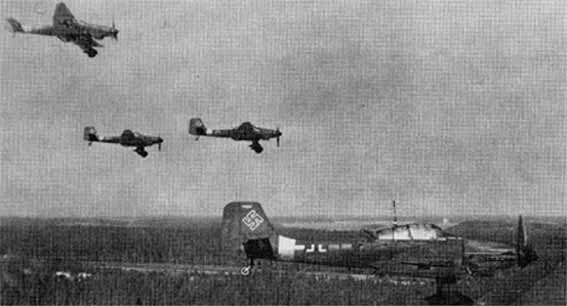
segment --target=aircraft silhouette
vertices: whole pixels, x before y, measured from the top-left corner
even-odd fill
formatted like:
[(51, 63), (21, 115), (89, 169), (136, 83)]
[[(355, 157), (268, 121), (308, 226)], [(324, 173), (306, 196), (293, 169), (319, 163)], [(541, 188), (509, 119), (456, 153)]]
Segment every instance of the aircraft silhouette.
[(104, 137), (100, 138), (97, 134), (96, 129), (91, 126), (89, 127), (85, 127), (84, 132), (84, 140), (89, 142), (89, 147), (94, 142), (115, 143), (124, 146), (132, 146), (136, 147), (135, 152), (144, 158), (147, 157), (148, 153), (145, 149), (145, 147), (150, 146), (156, 144), (158, 145), (158, 150), (161, 150), (161, 144), (163, 143), (163, 139), (159, 137), (143, 135), (139, 133), (132, 132), (131, 130), (126, 129), (120, 136), (116, 136)]
[(197, 141), (200, 136), (231, 138), (236, 141), (251, 141), (252, 143), (249, 147), (257, 153), (261, 153), (263, 151), (263, 147), (259, 143), (260, 140), (268, 140), (272, 138), (276, 138), (278, 148), (279, 147), (281, 134), (279, 128), (275, 130), (271, 129), (261, 128), (255, 126), (249, 122), (242, 123), (239, 127), (231, 129), (213, 130), (208, 130), (200, 118), (191, 118), (189, 126), (189, 133), (196, 136)]
[(337, 239), (330, 241), (306, 241), (280, 235), (273, 227), (260, 204), (256, 202), (231, 202), (225, 206), (223, 212), (221, 241), (223, 253), (233, 258), (247, 257), (249, 264), (241, 269), (241, 274), (245, 276), (250, 274), (256, 259), (262, 259), (354, 268), (373, 268), (379, 273), (436, 279), (437, 293), (429, 299), (435, 301), (442, 293), (442, 286), (456, 282), (465, 275), (488, 275), (489, 272), (494, 273), (497, 269), (508, 268), (516, 264), (522, 268), (537, 259), (537, 255), (528, 242), (521, 215), (518, 222), (516, 247), (496, 247), (491, 243), (480, 244), (475, 241), (472, 245), (464, 238), (446, 235), (432, 239), (368, 239), (345, 240)]
[(117, 40), (117, 35), (119, 31), (115, 28), (114, 21), (111, 27), (100, 25), (96, 25), (77, 20), (63, 2), (56, 4), (55, 12), (53, 16), (53, 25), (40, 27), (23, 26), (20, 22), (13, 18), (8, 18), (7, 21), (11, 26), (12, 32), (17, 33), (36, 34), (40, 35), (55, 36), (65, 42), (72, 42), (79, 46), (89, 57), (95, 57), (98, 53), (94, 47), (102, 47), (102, 45), (94, 40), (101, 40), (108, 36)]

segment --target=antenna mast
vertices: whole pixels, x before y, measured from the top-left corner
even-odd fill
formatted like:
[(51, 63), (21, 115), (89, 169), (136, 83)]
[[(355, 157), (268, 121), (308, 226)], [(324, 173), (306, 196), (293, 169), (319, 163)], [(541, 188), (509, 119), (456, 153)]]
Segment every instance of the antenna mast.
[(392, 201), (393, 212), (393, 216), (392, 231), (392, 240), (395, 240), (395, 233), (397, 226), (397, 216), (396, 211), (395, 200)]
[(395, 200), (392, 201), (393, 209), (393, 227), (397, 227), (397, 222), (396, 205)]

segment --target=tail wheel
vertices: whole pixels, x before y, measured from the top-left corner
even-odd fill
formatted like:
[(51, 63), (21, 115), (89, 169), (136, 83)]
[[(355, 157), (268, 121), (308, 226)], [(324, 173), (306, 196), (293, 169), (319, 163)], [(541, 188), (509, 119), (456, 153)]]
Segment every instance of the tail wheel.
[(251, 273), (251, 267), (249, 266), (245, 266), (240, 269), (240, 272), (242, 276), (249, 276)]

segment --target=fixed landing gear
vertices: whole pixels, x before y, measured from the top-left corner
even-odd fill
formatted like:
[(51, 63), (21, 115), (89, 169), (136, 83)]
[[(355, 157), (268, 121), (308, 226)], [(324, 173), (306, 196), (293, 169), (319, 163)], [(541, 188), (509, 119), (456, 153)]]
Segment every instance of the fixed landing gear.
[(257, 142), (253, 142), (249, 147), (254, 151), (259, 154), (260, 153), (263, 151), (263, 147)]
[(147, 157), (149, 153), (146, 151), (145, 151), (143, 147), (139, 147), (134, 150), (134, 152), (136, 152), (138, 154), (143, 158)]
[(88, 55), (88, 56), (92, 58), (96, 56), (99, 53), (94, 49), (89, 49), (84, 52)]
[(473, 305), (475, 300), (457, 291), (453, 288), (451, 288), (451, 284), (454, 284), (457, 280), (438, 277), (435, 279), (436, 287), (436, 292), (434, 295), (424, 298), (431, 305)]

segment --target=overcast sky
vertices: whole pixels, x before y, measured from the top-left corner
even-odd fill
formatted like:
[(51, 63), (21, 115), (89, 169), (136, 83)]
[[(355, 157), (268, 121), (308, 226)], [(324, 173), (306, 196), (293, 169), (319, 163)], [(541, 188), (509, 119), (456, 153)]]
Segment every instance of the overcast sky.
[[(300, 1), (88, 1), (66, 1), (76, 18), (92, 23), (110, 25), (115, 19), (119, 40), (104, 39), (97, 58), (89, 58), (76, 46), (51, 37), (12, 34), (6, 30), (0, 32), (1, 84), (1, 216), (171, 216), (220, 215), (225, 203), (235, 200), (257, 200), (272, 215), (389, 215), (391, 199), (399, 201), (399, 214), (408, 216), (490, 214), (566, 215), (566, 173), (567, 11), (565, 1)], [(209, 128), (232, 128), (245, 121), (284, 132), (279, 149), (274, 140), (262, 143), (266, 151), (257, 155), (243, 142), (202, 137), (198, 142), (187, 133), (189, 117), (200, 116)], [(165, 138), (161, 153), (153, 146), (144, 160), (129, 148), (95, 143), (91, 148), (82, 140), (83, 128), (93, 124), (101, 135), (119, 135), (125, 128)], [(56, 1), (1, 1), (1, 18), (14, 17), (28, 25), (50, 24)]]

